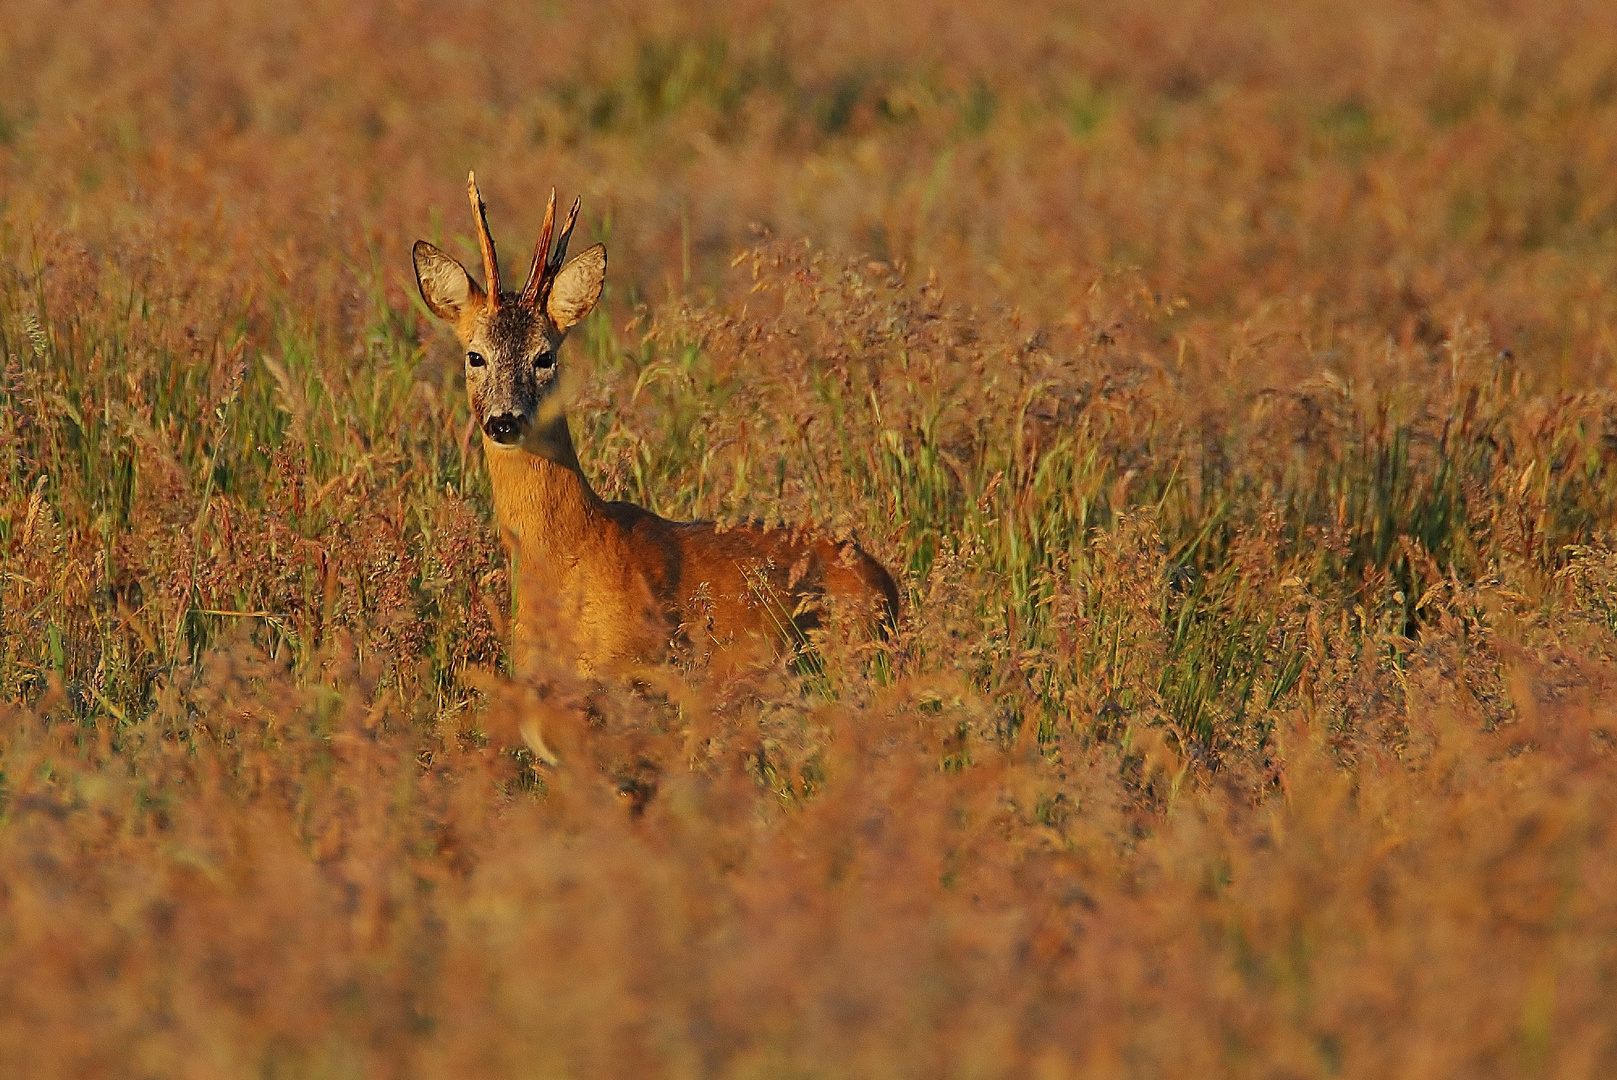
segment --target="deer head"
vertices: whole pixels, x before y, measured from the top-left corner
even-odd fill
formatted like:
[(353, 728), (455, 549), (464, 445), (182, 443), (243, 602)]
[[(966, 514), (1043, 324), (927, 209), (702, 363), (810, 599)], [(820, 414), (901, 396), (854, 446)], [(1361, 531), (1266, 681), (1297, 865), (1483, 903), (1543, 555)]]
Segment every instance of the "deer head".
[(473, 173), (467, 181), (487, 287), (481, 287), (457, 261), (426, 241), (415, 242), (413, 260), (421, 296), (433, 314), (452, 323), (464, 350), (467, 391), (473, 415), (490, 447), (517, 448), (539, 424), (542, 407), (558, 386), (557, 352), (568, 330), (589, 314), (600, 294), (606, 266), (605, 246), (597, 244), (563, 264), (580, 205), (576, 198), (554, 243), (556, 196), (552, 190), (527, 280), (519, 293), (501, 292), (496, 250), (487, 225), (486, 210)]

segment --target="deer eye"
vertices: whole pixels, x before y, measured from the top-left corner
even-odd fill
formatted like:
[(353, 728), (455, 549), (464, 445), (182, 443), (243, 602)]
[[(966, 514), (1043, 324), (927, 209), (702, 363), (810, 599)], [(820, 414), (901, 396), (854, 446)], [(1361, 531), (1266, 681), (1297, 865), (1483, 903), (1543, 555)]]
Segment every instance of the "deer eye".
[(546, 370), (555, 366), (556, 358), (554, 351), (548, 349), (537, 354), (534, 360), (534, 365), (537, 370)]
[(474, 352), (468, 352), (467, 357), (468, 364), (473, 367), (483, 367), (486, 362), (484, 358), (480, 353)]

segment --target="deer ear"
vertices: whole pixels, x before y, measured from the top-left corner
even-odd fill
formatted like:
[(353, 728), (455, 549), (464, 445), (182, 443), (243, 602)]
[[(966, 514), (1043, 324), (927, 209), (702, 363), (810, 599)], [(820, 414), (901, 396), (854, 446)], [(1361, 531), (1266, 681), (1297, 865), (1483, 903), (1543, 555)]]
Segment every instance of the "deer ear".
[(425, 241), (416, 241), (412, 253), (419, 291), (429, 309), (438, 317), (453, 322), (471, 305), (484, 301), (483, 291), (456, 260)]
[(596, 244), (567, 262), (557, 274), (547, 300), (547, 314), (558, 330), (564, 331), (582, 320), (595, 305), (601, 292), (606, 266), (606, 253), (603, 245)]

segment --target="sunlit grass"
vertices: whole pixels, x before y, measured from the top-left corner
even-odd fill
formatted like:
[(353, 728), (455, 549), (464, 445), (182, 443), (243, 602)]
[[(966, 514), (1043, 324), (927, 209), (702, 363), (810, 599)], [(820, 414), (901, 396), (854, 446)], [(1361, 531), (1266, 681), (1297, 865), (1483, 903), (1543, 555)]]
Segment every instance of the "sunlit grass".
[[(341, 5), (59, 9), (23, 0), (0, 37), (0, 1073), (34, 1076), (1605, 1076), (1617, 1052), (1613, 725), (1617, 360), (1617, 25), (1599, 5), (1106, 6), (490, 8), (463, 18)], [(676, 663), (601, 685), (545, 666), (509, 682), (510, 584), (453, 350), (415, 298), (407, 247), (418, 235), (475, 260), (460, 183), (475, 164), (508, 265), (519, 268), (551, 184), (585, 199), (580, 231), (611, 249), (607, 298), (561, 353), (576, 443), (596, 488), (672, 517), (795, 522), (858, 538), (898, 579), (905, 613), (889, 642), (820, 639), (775, 662), (715, 670), (695, 633)]]

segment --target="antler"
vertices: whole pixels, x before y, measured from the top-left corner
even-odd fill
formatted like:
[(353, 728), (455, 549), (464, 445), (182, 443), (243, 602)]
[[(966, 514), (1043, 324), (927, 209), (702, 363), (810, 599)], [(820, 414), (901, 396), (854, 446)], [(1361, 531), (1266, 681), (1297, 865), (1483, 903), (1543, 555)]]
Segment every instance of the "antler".
[(552, 189), (547, 206), (544, 222), (536, 248), (528, 277), (521, 294), (520, 302), (529, 307), (537, 309), (543, 306), (563, 262), (580, 207), (580, 199), (575, 198), (555, 245), (551, 246), (555, 218), (556, 192)]
[(498, 265), (494, 243), (490, 234), (486, 217), (486, 208), (475, 179), (475, 172), (468, 172), (468, 193), (474, 212), (478, 233), (478, 240), (487, 280), (488, 303), (490, 308), (498, 308), (500, 294)]
[(547, 256), (551, 241), (554, 227), (556, 200), (556, 190), (552, 188), (549, 197), (543, 223), (528, 275), (521, 294), (520, 302), (530, 308), (536, 306), (538, 299), (538, 294), (546, 275), (544, 271), (548, 261)]

